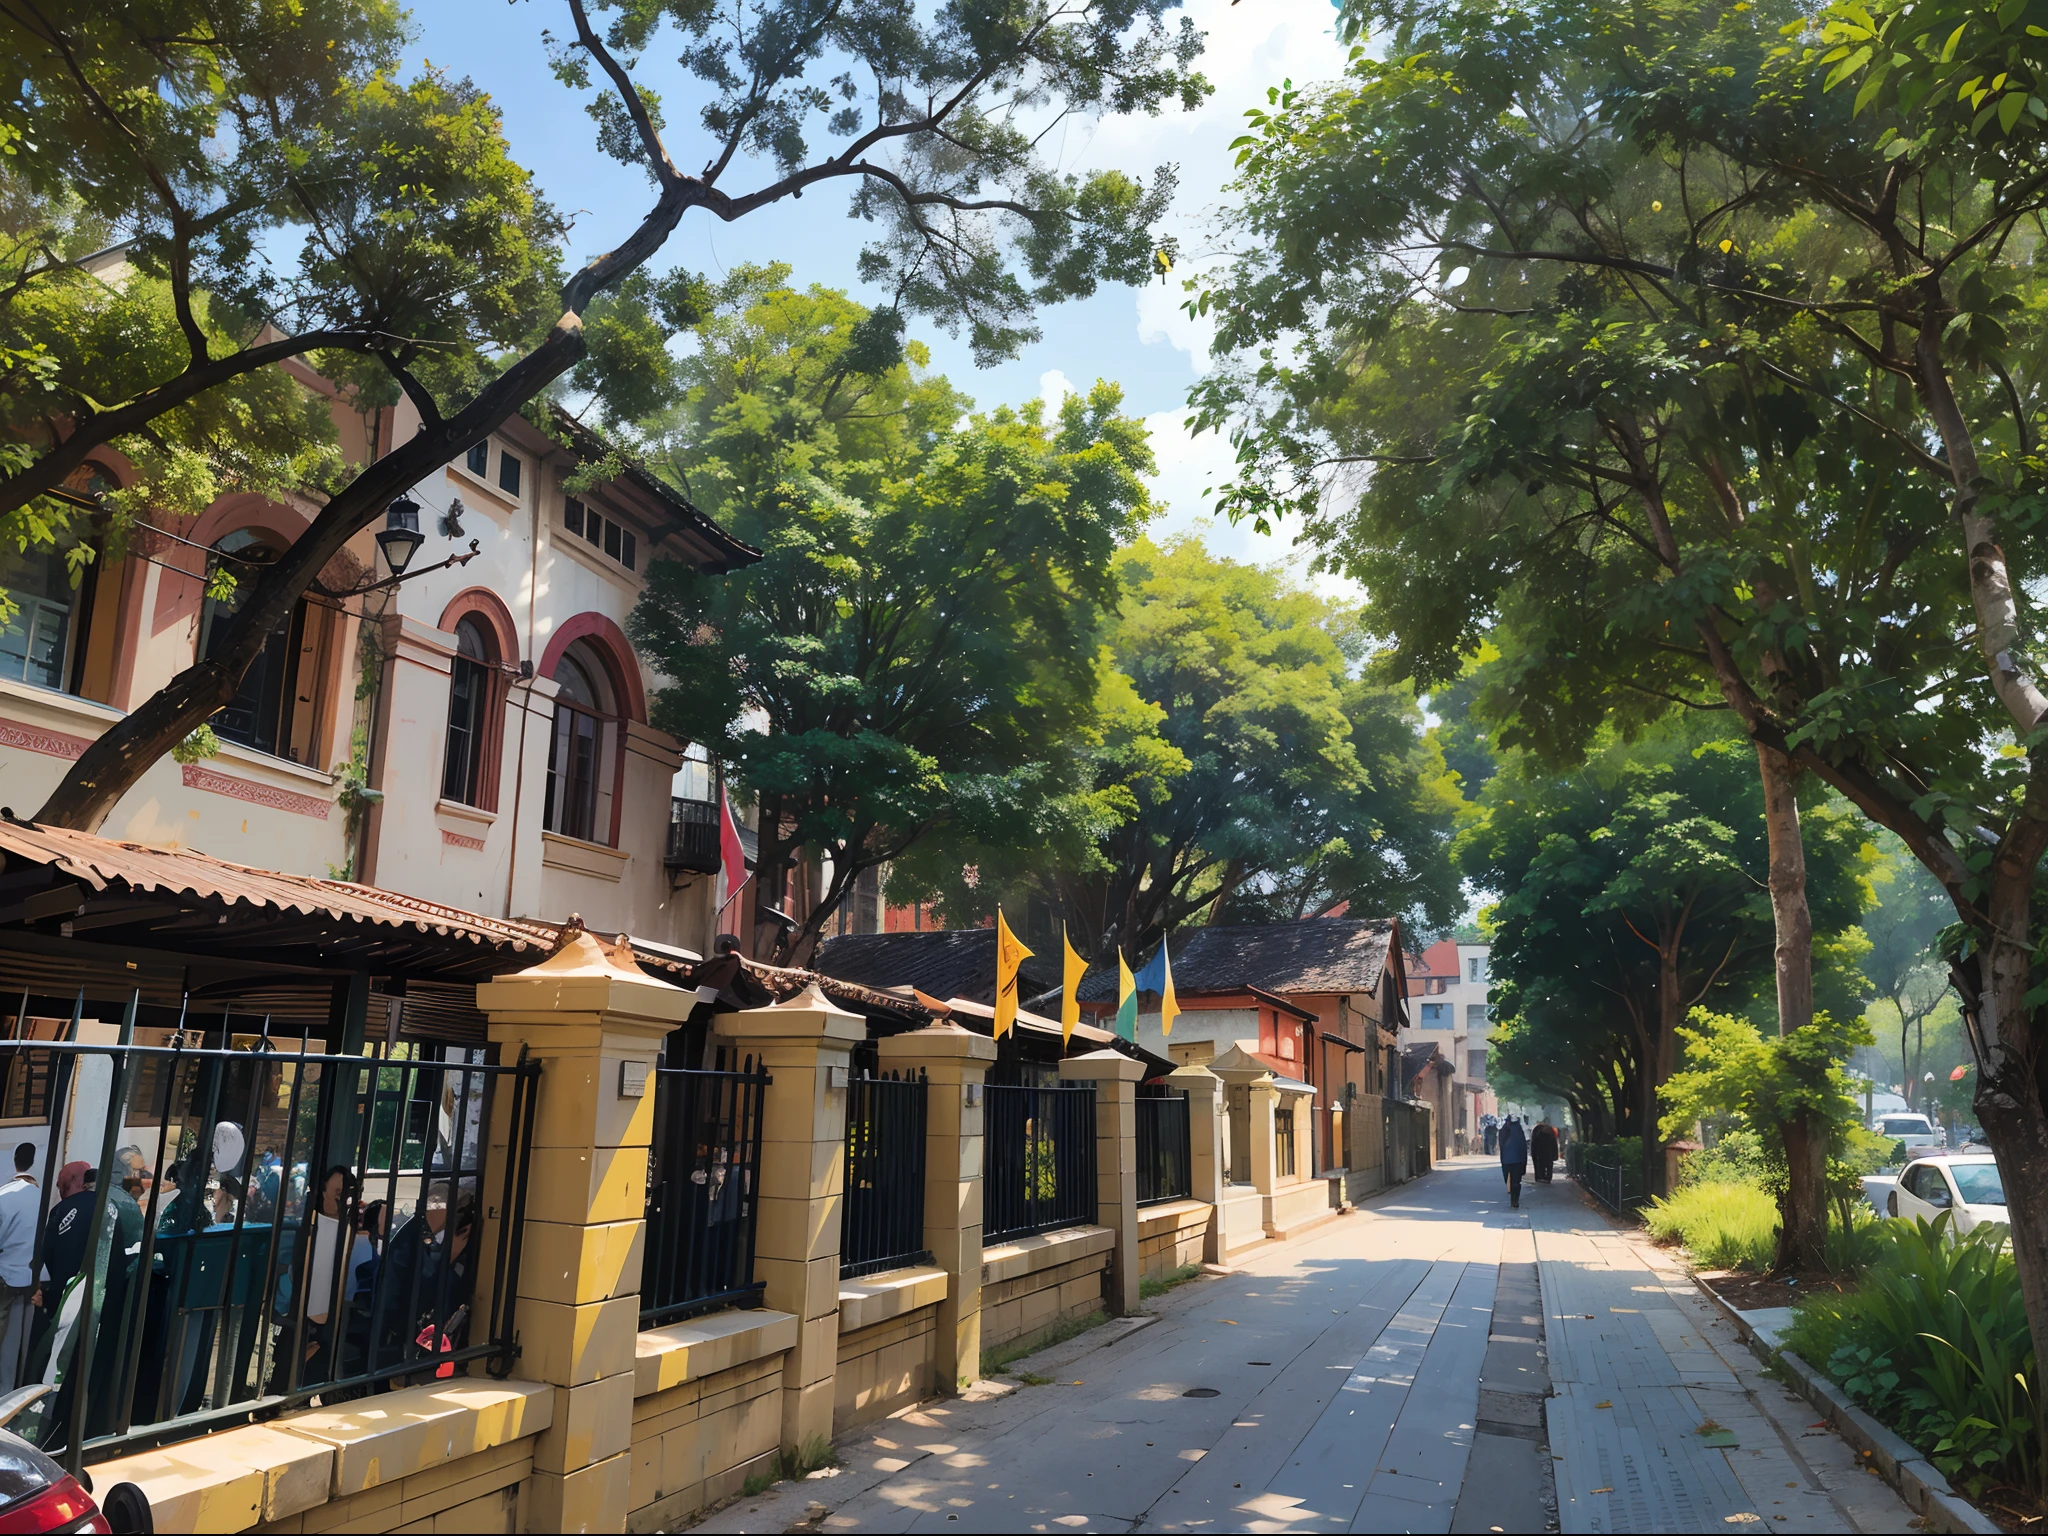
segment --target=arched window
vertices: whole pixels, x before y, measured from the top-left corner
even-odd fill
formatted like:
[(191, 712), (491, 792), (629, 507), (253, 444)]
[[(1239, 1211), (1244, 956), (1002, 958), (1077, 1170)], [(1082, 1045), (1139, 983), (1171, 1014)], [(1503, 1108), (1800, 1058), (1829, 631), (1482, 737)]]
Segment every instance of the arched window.
[[(261, 651), (245, 673), (234, 700), (210, 721), (218, 737), (275, 755), (295, 757), (293, 732), (298, 663), (307, 621), (306, 606), (302, 600), (266, 639)], [(236, 580), (236, 590), (223, 602), (208, 596), (202, 610), (199, 656), (212, 657), (228, 628), (228, 621), (253, 589), (259, 568), (283, 553), (268, 535), (245, 528), (228, 533), (213, 546), (219, 554), (234, 557), (224, 562)]]
[(460, 619), (455, 628), (456, 654), (452, 661), (442, 798), (474, 806), (484, 806), (484, 774), (490, 709), (495, 693), (495, 645), (481, 620), (473, 615)]
[(611, 842), (612, 779), (617, 761), (617, 708), (607, 668), (588, 642), (579, 640), (566, 649), (554, 667), (553, 679), (558, 685), (547, 776), (545, 829), (583, 841)]

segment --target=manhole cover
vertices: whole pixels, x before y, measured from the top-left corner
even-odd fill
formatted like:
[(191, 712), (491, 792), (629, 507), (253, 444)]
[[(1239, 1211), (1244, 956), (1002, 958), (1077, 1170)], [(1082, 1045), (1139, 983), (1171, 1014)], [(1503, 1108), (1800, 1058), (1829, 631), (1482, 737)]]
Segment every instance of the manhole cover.
[(1219, 1389), (1199, 1387), (1185, 1390), (1181, 1396), (1187, 1398), (1213, 1398), (1220, 1395)]

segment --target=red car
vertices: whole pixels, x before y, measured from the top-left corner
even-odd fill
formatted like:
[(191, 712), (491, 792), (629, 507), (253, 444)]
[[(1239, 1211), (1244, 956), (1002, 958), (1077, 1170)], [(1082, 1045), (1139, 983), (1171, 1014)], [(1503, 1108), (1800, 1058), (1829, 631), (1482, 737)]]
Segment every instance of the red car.
[[(100, 1536), (148, 1536), (152, 1528), (147, 1501), (133, 1483), (121, 1483), (106, 1492), (107, 1512), (103, 1512), (90, 1491), (55, 1461), (20, 1436), (0, 1427), (0, 1536), (69, 1536), (73, 1533), (93, 1533)], [(0, 1426), (4, 1425), (49, 1389), (39, 1384), (0, 1396)]]

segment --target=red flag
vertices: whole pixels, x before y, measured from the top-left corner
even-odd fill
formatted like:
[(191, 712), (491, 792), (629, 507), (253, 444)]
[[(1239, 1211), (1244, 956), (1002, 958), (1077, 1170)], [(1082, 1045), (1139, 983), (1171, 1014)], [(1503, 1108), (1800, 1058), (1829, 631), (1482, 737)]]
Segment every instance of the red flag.
[(725, 882), (725, 898), (728, 902), (745, 882), (747, 875), (739, 828), (727, 795), (721, 786), (720, 843), (721, 867)]

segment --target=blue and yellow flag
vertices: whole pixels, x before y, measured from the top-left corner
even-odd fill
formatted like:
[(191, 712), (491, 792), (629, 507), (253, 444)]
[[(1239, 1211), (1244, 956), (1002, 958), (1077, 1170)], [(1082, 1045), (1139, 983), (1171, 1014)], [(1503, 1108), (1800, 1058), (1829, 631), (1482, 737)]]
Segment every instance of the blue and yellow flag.
[(1163, 1035), (1169, 1035), (1175, 1018), (1181, 1010), (1177, 1003), (1165, 939), (1161, 937), (1160, 956), (1163, 979), (1161, 990), (1161, 1026)]
[(1080, 1016), (1078, 989), (1088, 965), (1074, 950), (1063, 923), (1063, 996), (1061, 1016), (1063, 1047), (1071, 1042), (1071, 1036)]
[(1009, 929), (999, 907), (997, 917), (997, 958), (993, 1029), (993, 1036), (999, 1040), (1013, 1025), (1018, 1011), (1018, 972), (1022, 960), (1034, 954), (1020, 942)]
[(1137, 1009), (1137, 985), (1119, 946), (1117, 953), (1119, 980), (1119, 1003), (1115, 1021), (1115, 1031), (1124, 1039), (1134, 1041)]

